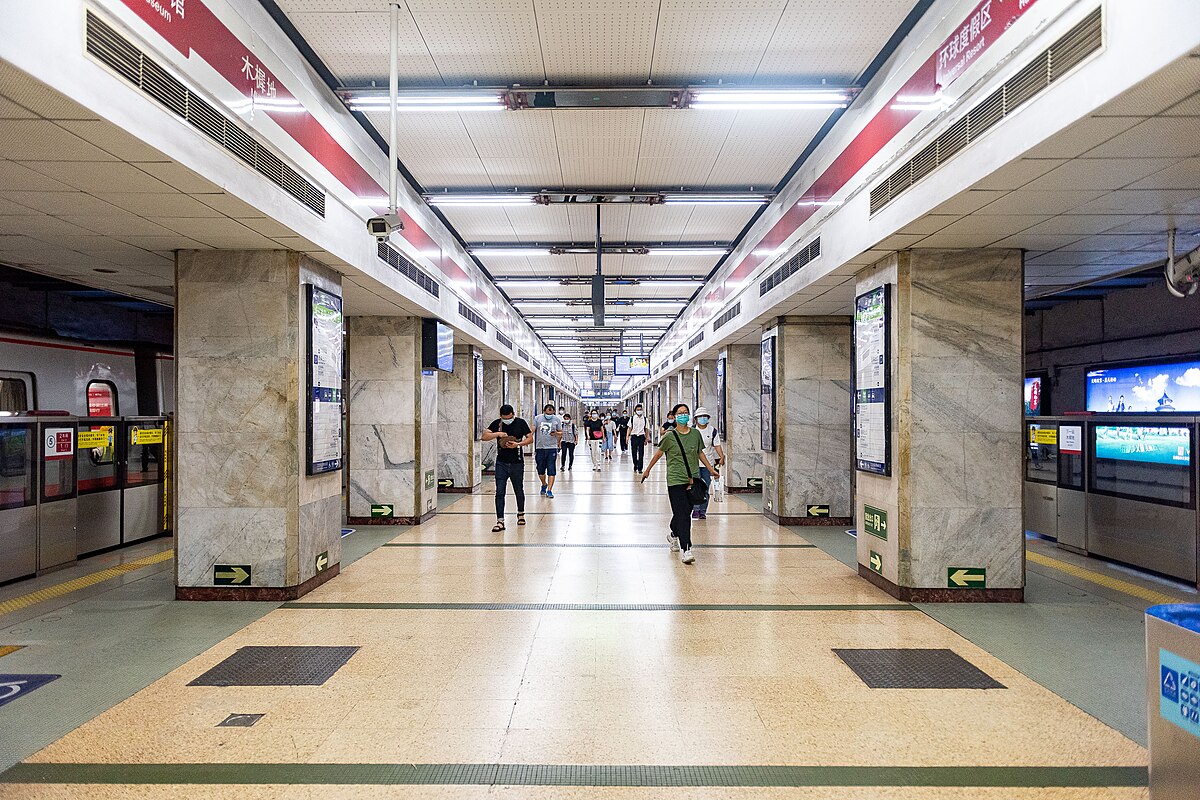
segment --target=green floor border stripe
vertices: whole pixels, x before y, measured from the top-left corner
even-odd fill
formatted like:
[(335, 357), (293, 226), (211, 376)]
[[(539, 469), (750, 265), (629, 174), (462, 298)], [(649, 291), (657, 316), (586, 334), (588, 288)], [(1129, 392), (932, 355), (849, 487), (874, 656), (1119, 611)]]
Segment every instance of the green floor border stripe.
[(1090, 766), (704, 766), (500, 764), (314, 764), (292, 763), (238, 764), (121, 764), (21, 763), (0, 775), (0, 783), (22, 784), (287, 785), (469, 785), (663, 787), (947, 787), (1069, 788), (1144, 787), (1149, 781), (1146, 767)]
[(749, 611), (792, 612), (853, 611), (918, 611), (915, 606), (905, 603), (873, 604), (668, 604), (646, 603), (609, 604), (591, 603), (495, 603), (473, 602), (449, 603), (419, 602), (319, 602), (293, 601), (281, 604), (282, 609), (321, 610), (473, 610), (562, 611)]
[[(544, 543), (522, 542), (391, 542), (381, 545), (386, 548), (568, 548), (604, 548), (655, 549), (668, 550), (668, 544), (648, 543)], [(695, 549), (816, 549), (816, 545), (810, 544), (695, 544)]]
[[(645, 517), (647, 512), (626, 512), (584, 511), (529, 511), (523, 512), (527, 516), (634, 516)], [(485, 516), (494, 517), (495, 511), (467, 511), (439, 511), (437, 516)], [(757, 511), (743, 512), (715, 512), (709, 511), (707, 517), (745, 516), (762, 517), (762, 513)]]

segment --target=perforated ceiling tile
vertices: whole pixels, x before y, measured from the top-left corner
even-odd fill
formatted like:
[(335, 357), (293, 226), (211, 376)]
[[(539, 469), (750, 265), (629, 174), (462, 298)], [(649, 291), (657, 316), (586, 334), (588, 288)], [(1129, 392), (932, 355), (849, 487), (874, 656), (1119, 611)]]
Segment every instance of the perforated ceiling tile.
[(657, 22), (657, 4), (638, 0), (599, 3), (568, 0), (538, 1), (537, 19), (547, 78), (553, 83), (594, 83), (625, 85), (642, 83), (650, 77)]
[(264, 686), (323, 685), (360, 649), (354, 646), (329, 647), (307, 646), (250, 646), (240, 648), (232, 655), (189, 683), (188, 686)]
[(654, 80), (661, 82), (683, 81), (696, 82), (698, 75), (712, 82), (719, 78), (728, 81), (747, 82), (755, 76), (787, 3), (782, 0), (760, 0), (744, 3), (685, 0), (679, 3), (668, 0), (662, 4), (655, 49)]
[[(372, 3), (369, 11), (344, 11), (340, 13), (289, 13), (289, 18), (334, 74), (346, 85), (364, 85), (371, 80), (384, 80), (380, 85), (385, 86), (389, 70), (389, 51), (390, 16), (384, 3)], [(440, 85), (442, 81), (436, 65), (411, 14), (402, 9), (398, 17), (398, 65), (406, 86), (423, 85)]]
[(835, 5), (819, 0), (789, 0), (756, 74), (757, 79), (776, 78), (795, 81), (800, 76), (826, 77), (832, 80), (852, 80), (863, 71), (897, 29), (913, 6), (912, 0), (844, 0)]
[(446, 85), (465, 85), (476, 79), (482, 84), (538, 84), (546, 78), (537, 33), (537, 23), (530, 3), (520, 3), (521, 9), (509, 11), (452, 11), (466, 3), (437, 3), (438, 11), (413, 11), (413, 17)]

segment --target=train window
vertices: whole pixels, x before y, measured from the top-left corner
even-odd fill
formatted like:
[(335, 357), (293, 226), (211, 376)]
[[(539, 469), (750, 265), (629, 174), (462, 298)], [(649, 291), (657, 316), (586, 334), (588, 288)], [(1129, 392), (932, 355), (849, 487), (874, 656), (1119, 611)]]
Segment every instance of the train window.
[(23, 412), (30, 409), (32, 376), (24, 373), (0, 372), (0, 413), (6, 413), (11, 414)]
[(92, 381), (87, 384), (86, 395), (88, 416), (115, 416), (119, 415), (117, 391), (115, 385), (108, 381)]
[(129, 429), (129, 447), (126, 468), (126, 487), (131, 488), (137, 486), (162, 482), (163, 474), (164, 430), (161, 422), (141, 423), (136, 427), (131, 425)]

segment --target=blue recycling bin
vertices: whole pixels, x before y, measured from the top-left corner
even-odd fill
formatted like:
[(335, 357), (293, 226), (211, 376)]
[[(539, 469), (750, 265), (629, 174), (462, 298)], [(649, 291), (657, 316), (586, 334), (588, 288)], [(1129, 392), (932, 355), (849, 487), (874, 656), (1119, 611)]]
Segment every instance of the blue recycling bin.
[(1151, 800), (1195, 800), (1200, 790), (1200, 604), (1171, 604), (1152, 607), (1146, 611), (1147, 673)]

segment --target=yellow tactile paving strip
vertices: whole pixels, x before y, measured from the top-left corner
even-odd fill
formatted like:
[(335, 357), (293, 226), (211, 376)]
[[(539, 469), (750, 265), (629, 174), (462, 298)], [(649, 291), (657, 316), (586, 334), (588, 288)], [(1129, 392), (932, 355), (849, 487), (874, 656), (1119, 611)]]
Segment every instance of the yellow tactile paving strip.
[[(433, 611), (353, 608), (283, 608), (271, 613), (35, 755), (30, 763), (189, 764), (418, 764), (825, 765), (925, 767), (1144, 767), (1146, 751), (920, 612), (861, 609), (797, 613), (740, 611)], [(463, 602), (880, 604), (893, 600), (817, 549), (705, 549), (690, 568), (664, 548), (379, 548), (303, 599), (339, 603)], [(960, 798), (1141, 798), (1145, 788), (991, 788), (817, 787), (808, 788), (443, 786), (41, 786), (0, 784), (15, 796), (257, 797), (808, 798)], [(396, 542), (663, 542), (666, 504), (659, 485), (640, 492), (620, 476), (583, 474), (559, 483), (554, 501), (530, 496), (529, 509), (555, 512), (492, 535), (491, 496), (467, 496), (451, 506), (452, 512), (418, 528), (397, 530)], [(831, 651), (847, 647), (947, 647), (1009, 687), (1004, 690), (870, 690)], [(192, 687), (185, 684), (244, 645), (357, 645), (362, 649), (322, 687)], [(759, 544), (804, 541), (756, 515), (720, 515), (750, 507), (734, 497), (694, 528), (698, 543)], [(231, 712), (266, 714), (253, 728), (215, 728)], [(592, 494), (571, 496), (571, 483)]]
[(1166, 594), (1093, 570), (1082, 567), (1027, 550), (1026, 556), (1029, 561), (1119, 592), (1156, 604), (1166, 604), (1188, 602), (1181, 597)]
[(159, 553), (140, 559), (95, 572), (4, 601), (0, 601), (0, 615), (10, 613), (49, 600), (64, 596), (84, 588), (92, 586), (142, 568), (167, 561), (173, 557), (173, 550), (169, 549)]

